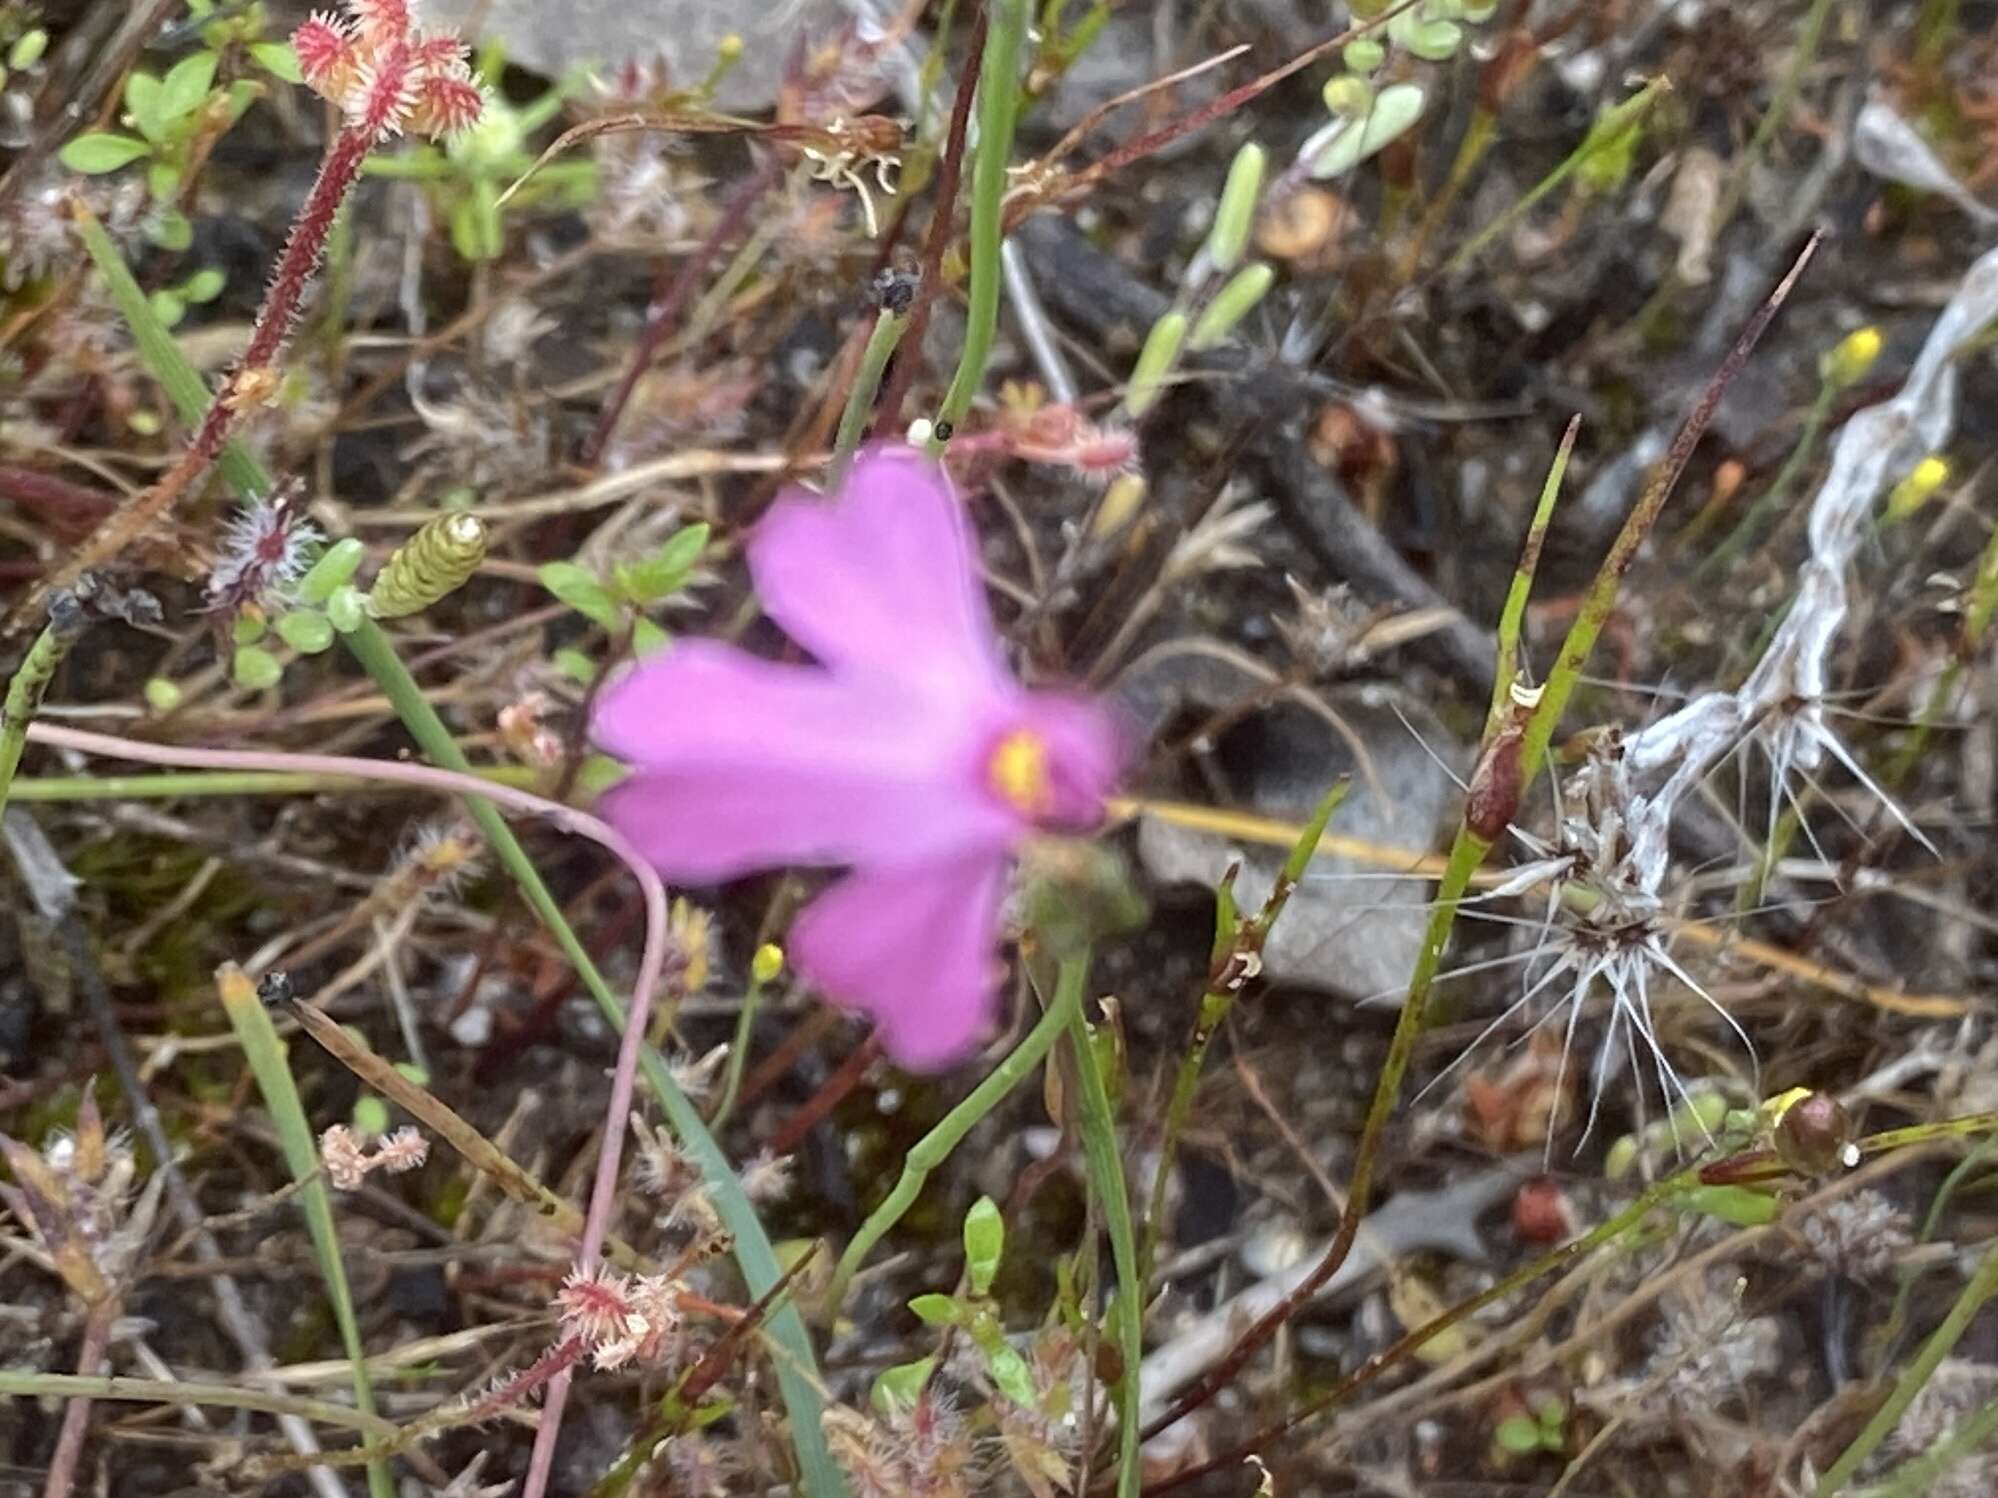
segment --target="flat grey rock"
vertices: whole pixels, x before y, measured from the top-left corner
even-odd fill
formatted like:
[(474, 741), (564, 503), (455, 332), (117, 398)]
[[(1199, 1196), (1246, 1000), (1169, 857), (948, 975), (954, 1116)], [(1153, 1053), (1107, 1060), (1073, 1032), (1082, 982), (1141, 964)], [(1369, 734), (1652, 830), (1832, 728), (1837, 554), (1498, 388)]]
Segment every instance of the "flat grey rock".
[[(628, 62), (663, 63), (675, 86), (692, 86), (709, 75), (721, 39), (732, 33), (743, 38), (744, 52), (717, 90), (715, 104), (725, 110), (756, 111), (771, 105), (796, 48), (824, 40), (848, 15), (838, 0), (591, 0), (491, 0), (479, 40), (496, 35), (504, 41), (510, 61), (553, 78), (582, 65), (609, 68)], [(429, 0), (420, 13), (426, 22), (458, 26), (478, 8), (479, 0)]]

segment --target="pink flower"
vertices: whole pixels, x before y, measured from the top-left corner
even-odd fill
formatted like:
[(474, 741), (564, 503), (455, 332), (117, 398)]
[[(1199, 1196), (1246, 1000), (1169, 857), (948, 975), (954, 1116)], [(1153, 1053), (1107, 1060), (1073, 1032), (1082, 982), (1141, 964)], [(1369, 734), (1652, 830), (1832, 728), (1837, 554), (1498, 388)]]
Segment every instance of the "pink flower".
[(1085, 698), (1024, 689), (1006, 671), (984, 600), (972, 539), (959, 501), (935, 467), (909, 449), (878, 447), (862, 453), (831, 500), (796, 491), (778, 501), (748, 542), (748, 564), (763, 608), (819, 665), (775, 664), (713, 642), (688, 641), (627, 671), (605, 690), (593, 723), (596, 740), (635, 769), (607, 798), (607, 814), (670, 879), (712, 881), (786, 864), (851, 867), (793, 922), (788, 949), (797, 970), (829, 997), (873, 1016), (889, 1054), (908, 1067), (942, 1067), (974, 1045), (994, 1006), (1002, 908), (1013, 852), (1034, 832), (1093, 825), (1119, 766), (1118, 732), (1105, 708)]

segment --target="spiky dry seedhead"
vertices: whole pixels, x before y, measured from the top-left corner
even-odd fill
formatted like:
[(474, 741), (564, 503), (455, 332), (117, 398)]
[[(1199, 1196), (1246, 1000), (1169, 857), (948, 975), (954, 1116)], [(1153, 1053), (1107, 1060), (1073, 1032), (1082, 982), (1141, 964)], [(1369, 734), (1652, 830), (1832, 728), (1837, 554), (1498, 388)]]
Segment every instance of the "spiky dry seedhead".
[(135, 1201), (131, 1195), (137, 1164), (127, 1136), (106, 1130), (89, 1085), (85, 1086), (74, 1132), (53, 1134), (39, 1152), (0, 1133), (0, 1156), (13, 1175), (13, 1185), (0, 1184), (0, 1200), (28, 1230), (74, 1295), (91, 1307), (109, 1302), (136, 1266), (151, 1232), (165, 1176), (156, 1171)]
[(421, 1166), (427, 1156), (427, 1142), (417, 1129), (408, 1125), (384, 1138), (372, 1149), (366, 1148), (350, 1128), (344, 1125), (332, 1125), (320, 1137), (320, 1159), (331, 1183), (339, 1190), (357, 1190), (371, 1172), (380, 1170), (393, 1175)]
[(680, 1348), (679, 1332), (684, 1319), (681, 1287), (668, 1275), (625, 1276), (599, 1264), (593, 1271), (572, 1270), (557, 1295), (554, 1304), (564, 1336), (584, 1342), (597, 1369), (611, 1370), (633, 1362), (654, 1367), (669, 1363)]
[(327, 12), (314, 13), (293, 34), (293, 47), (304, 79), (314, 91), (342, 108), (352, 125), (377, 143), (404, 130), (429, 138), (454, 134), (475, 125), (483, 110), (484, 92), (471, 75), (467, 50), (454, 36), (416, 31), (408, 5), (399, 0), (348, 0), (346, 18)]

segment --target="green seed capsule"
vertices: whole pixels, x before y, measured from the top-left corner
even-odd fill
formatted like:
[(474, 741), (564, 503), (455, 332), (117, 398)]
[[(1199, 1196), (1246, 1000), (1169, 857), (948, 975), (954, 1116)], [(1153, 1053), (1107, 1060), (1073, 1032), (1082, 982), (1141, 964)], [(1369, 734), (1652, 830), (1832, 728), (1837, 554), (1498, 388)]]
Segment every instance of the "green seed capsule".
[(316, 654), (328, 648), (334, 637), (334, 628), (325, 615), (314, 610), (300, 609), (286, 614), (277, 621), (276, 630), (285, 643), (303, 654)]
[(1264, 174), (1266, 154), (1261, 146), (1249, 142), (1238, 151), (1231, 165), (1206, 246), (1208, 258), (1217, 271), (1232, 271), (1240, 261), (1253, 228), (1256, 204)]
[(267, 690), (277, 685), (282, 675), (282, 665), (276, 656), (258, 645), (242, 645), (235, 650), (232, 665), (232, 677), (239, 687), (253, 691)]
[(1125, 406), (1131, 417), (1141, 417), (1154, 406), (1164, 390), (1164, 383), (1176, 362), (1188, 329), (1188, 321), (1184, 313), (1172, 311), (1160, 317), (1151, 330), (1136, 362), (1126, 391)]
[(1204, 352), (1223, 342), (1260, 301), (1273, 283), (1275, 272), (1266, 264), (1257, 261), (1241, 269), (1215, 296), (1201, 315), (1192, 333), (1191, 349)]
[(430, 607), (469, 580), (485, 557), (487, 534), (484, 522), (474, 515), (462, 513), (438, 517), (426, 524), (390, 557), (368, 595), (369, 610), (378, 618), (400, 618)]

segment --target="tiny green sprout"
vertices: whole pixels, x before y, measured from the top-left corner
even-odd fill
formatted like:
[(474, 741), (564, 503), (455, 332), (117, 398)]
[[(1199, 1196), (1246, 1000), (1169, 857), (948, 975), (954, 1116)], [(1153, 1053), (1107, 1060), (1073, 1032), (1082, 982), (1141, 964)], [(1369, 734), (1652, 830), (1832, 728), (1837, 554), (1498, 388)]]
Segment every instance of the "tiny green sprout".
[(165, 677), (152, 677), (145, 682), (143, 690), (148, 706), (156, 713), (170, 713), (179, 707), (184, 700), (184, 693), (178, 685)]
[(336, 590), (351, 581), (365, 555), (365, 546), (356, 538), (345, 538), (326, 548), (300, 580), (296, 589), (297, 598), (303, 603), (316, 606), (325, 604)]
[(909, 1309), (927, 1326), (935, 1327), (960, 1325), (966, 1321), (970, 1313), (967, 1307), (951, 1296), (937, 1293), (928, 1293), (912, 1298), (908, 1303)]
[(1253, 228), (1257, 200), (1261, 189), (1266, 162), (1266, 151), (1259, 145), (1251, 141), (1240, 148), (1231, 163), (1206, 246), (1208, 259), (1217, 271), (1231, 272), (1240, 262)]
[(1004, 1226), (998, 1207), (990, 1197), (981, 1196), (966, 1213), (963, 1225), (963, 1238), (966, 1256), (966, 1272), (972, 1295), (987, 1295), (1000, 1267), (1004, 1241)]
[(1850, 387), (1865, 377), (1882, 351), (1883, 339), (1879, 328), (1869, 324), (1854, 330), (1846, 335), (1820, 359), (1820, 377), (1831, 388), (1841, 390)]
[(1932, 453), (1918, 462), (1890, 491), (1884, 514), (1884, 523), (1895, 524), (1910, 517), (1933, 497), (1949, 479), (1950, 467), (1946, 459)]
[(246, 644), (236, 647), (232, 663), (232, 678), (237, 686), (249, 691), (263, 691), (276, 687), (282, 675), (282, 665), (276, 656), (259, 645)]
[(752, 979), (760, 985), (766, 985), (774, 981), (782, 972), (785, 960), (783, 949), (776, 944), (767, 942), (758, 946), (751, 960), (750, 971)]
[(1185, 313), (1175, 310), (1166, 313), (1157, 320), (1150, 331), (1132, 371), (1124, 400), (1124, 407), (1132, 418), (1142, 417), (1155, 405), (1163, 393), (1166, 381), (1176, 361), (1188, 330), (1188, 321)]
[(387, 1132), (390, 1120), (387, 1106), (382, 1099), (372, 1094), (364, 1093), (356, 1098), (352, 1110), (352, 1128), (363, 1139), (378, 1138)]
[(182, 253), (192, 245), (193, 229), (190, 220), (179, 209), (167, 208), (154, 212), (147, 221), (144, 232), (148, 240), (156, 246), (171, 253)]
[(334, 627), (326, 615), (311, 609), (296, 609), (277, 619), (276, 630), (280, 638), (292, 648), (302, 654), (318, 654), (332, 645), (335, 634)]
[(152, 293), (149, 300), (154, 314), (163, 327), (171, 328), (177, 325), (185, 315), (186, 308), (183, 299), (173, 292), (162, 289)]
[(1202, 312), (1194, 327), (1190, 341), (1190, 348), (1197, 352), (1210, 350), (1225, 341), (1268, 292), (1275, 279), (1275, 271), (1265, 263), (1255, 262), (1239, 270), (1214, 297)]

